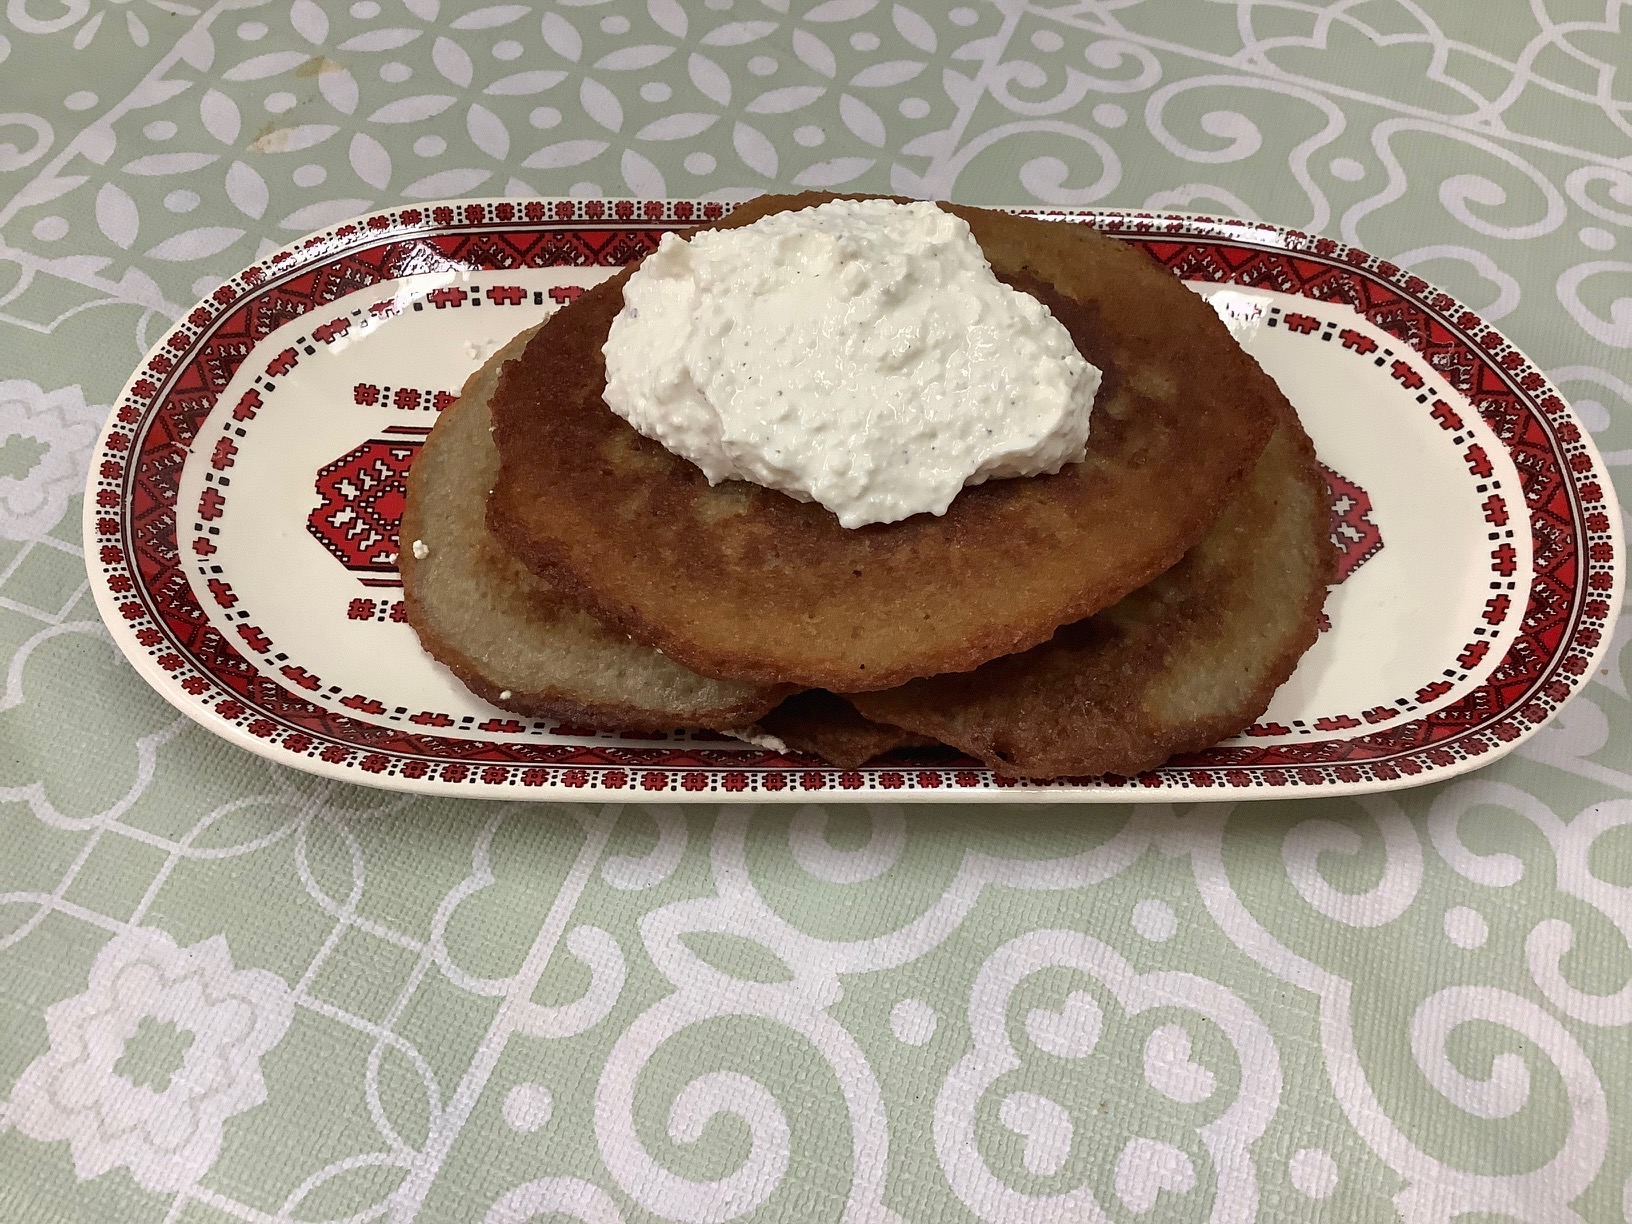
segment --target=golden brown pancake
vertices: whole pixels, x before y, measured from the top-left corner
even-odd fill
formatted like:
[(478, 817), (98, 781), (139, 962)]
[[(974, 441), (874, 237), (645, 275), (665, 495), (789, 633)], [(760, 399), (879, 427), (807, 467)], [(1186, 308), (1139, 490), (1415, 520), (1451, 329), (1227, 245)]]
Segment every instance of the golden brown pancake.
[(1208, 533), (1176, 566), (1100, 615), (1062, 629), (1048, 642), (1023, 653), (989, 662), (972, 672), (920, 679), (890, 691), (849, 695), (849, 699), (866, 719), (914, 731), (962, 749), (1004, 775), (1044, 777), (1139, 773), (1181, 752), (1200, 750), (1241, 731), (1258, 717), (1316, 637), (1327, 585), (1336, 579), (1326, 488), (1311, 445), (1292, 408), (1282, 400), (1278, 427), (1250, 478)]
[[(1056, 628), (1106, 608), (1170, 567), (1211, 525), (1263, 450), (1282, 396), (1207, 305), (1140, 251), (1083, 227), (944, 205), (967, 220), (999, 276), (1043, 301), (1066, 327), (1084, 356), (1104, 371), (1085, 461), (1050, 477), (998, 480), (961, 492), (945, 514), (846, 530), (826, 508), (737, 480), (710, 487), (698, 468), (637, 433), (605, 406), (602, 346), (622, 300), (623, 273), (552, 317), (504, 373), (492, 404), (501, 468), (488, 505), (488, 523), (518, 559), (608, 623), (702, 675), (850, 691), (886, 688), (919, 676), (962, 671), (1047, 640)], [(814, 194), (753, 200), (720, 224), (730, 226), (835, 198)]]
[[(773, 708), (787, 689), (706, 679), (604, 627), (510, 557), (486, 528), (483, 507), (499, 462), (489, 432), (488, 402), (504, 362), (517, 356), (534, 332), (517, 337), (468, 379), (458, 399), (443, 412), (410, 472), (407, 503), (401, 526), (399, 560), (408, 618), (425, 649), (485, 701), (520, 713), (621, 730), (648, 731), (695, 726), (724, 730), (746, 725)], [(423, 559), (414, 557), (413, 541), (421, 541), (429, 550)]]
[(789, 697), (759, 721), (758, 728), (796, 750), (811, 753), (840, 768), (854, 768), (883, 754), (905, 748), (925, 749), (942, 747), (933, 739), (866, 719), (842, 696), (814, 688)]

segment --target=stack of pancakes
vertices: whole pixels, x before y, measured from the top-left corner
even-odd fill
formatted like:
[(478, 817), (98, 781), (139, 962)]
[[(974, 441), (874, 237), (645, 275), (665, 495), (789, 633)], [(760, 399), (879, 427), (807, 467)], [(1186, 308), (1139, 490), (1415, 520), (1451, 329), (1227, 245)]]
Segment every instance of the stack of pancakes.
[[(1261, 713), (1313, 640), (1334, 561), (1325, 488), (1310, 442), (1290, 404), (1205, 303), (1138, 250), (1084, 227), (943, 204), (966, 221), (1000, 279), (1040, 299), (1068, 330), (1082, 355), (1103, 371), (1085, 460), (1051, 476), (999, 480), (963, 490), (945, 514), (845, 530), (825, 507), (737, 480), (711, 487), (699, 469), (638, 433), (605, 405), (603, 348), (628, 269), (514, 340), (472, 377), (440, 419), (412, 470), (400, 557), (409, 619), (425, 648), (483, 699), (516, 712), (620, 731), (761, 730), (846, 768), (893, 749), (949, 745), (1010, 776), (1131, 775), (1239, 732)], [(755, 199), (718, 224), (727, 228), (836, 197), (813, 194)]]

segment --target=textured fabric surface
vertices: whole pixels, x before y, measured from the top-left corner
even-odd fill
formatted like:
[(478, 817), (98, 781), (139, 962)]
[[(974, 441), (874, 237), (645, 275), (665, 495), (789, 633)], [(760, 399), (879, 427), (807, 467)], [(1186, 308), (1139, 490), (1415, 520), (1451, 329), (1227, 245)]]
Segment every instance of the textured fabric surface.
[(464, 194), (743, 196), (802, 187), (901, 192), (979, 203), (1185, 208), (1269, 220), (1350, 240), (1435, 280), (1506, 330), (1570, 394), (1631, 497), (1632, 45), (1621, 6), (1599, 2), (1099, 0), (1032, 5), (913, 0), (626, 0), (469, 4), (435, 0), (10, 0), (0, 17), (0, 1198), (0, 1221), (635, 1220), (1632, 1220), (1632, 703), (1624, 617), (1602, 672), (1546, 732), (1476, 775), (1391, 797), (1264, 805), (1082, 808), (556, 807), (403, 799), (272, 768), (182, 721), (119, 660), (95, 618), (78, 545), (84, 463), (107, 406), (145, 349), (200, 294), (271, 246), (366, 207)]

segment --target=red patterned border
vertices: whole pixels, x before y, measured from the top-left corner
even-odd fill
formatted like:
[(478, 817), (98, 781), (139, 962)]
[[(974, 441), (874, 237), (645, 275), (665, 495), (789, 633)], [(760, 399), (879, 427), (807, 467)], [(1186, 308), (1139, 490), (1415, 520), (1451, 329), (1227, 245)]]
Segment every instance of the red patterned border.
[[(1313, 314), (1270, 306), (1264, 324), (1313, 341), (1336, 344), (1338, 351), (1387, 371), (1405, 391), (1416, 391), (1416, 401), (1459, 450), (1473, 492), (1484, 497), (1481, 507), (1491, 548), (1487, 560), (1487, 582), (1490, 592), (1476, 623), (1469, 627), (1467, 642), (1440, 678), (1411, 693), (1362, 711), (1328, 714), (1311, 722), (1254, 724), (1242, 733), (1249, 738), (1328, 735), (1393, 721), (1445, 697), (1482, 665), (1509, 616), (1517, 589), (1518, 552), (1507, 499), (1511, 493), (1495, 475), (1489, 456), (1455, 410), (1432, 390), (1429, 378), (1409, 358), (1335, 319), (1322, 320)], [(1255, 763), (1269, 765), (1283, 762), (1266, 759)], [(1437, 727), (1440, 737), (1452, 733)]]
[[(1548, 718), (1589, 673), (1617, 597), (1613, 506), (1590, 444), (1542, 374), (1478, 317), (1400, 268), (1334, 242), (1241, 223), (1145, 215), (1042, 214), (1061, 220), (1084, 219), (1139, 245), (1184, 277), (1273, 289), (1352, 307), (1408, 347), (1466, 396), (1512, 454), (1529, 513), (1536, 566), (1519, 636), (1486, 682), (1450, 707), (1356, 738), (1209, 750), (1140, 777), (1014, 782), (962, 761), (879, 766), (850, 771), (809, 767), (810, 757), (713, 749), (697, 742), (656, 748), (465, 740), (345, 718), (301, 698), (257, 670), (209, 623), (179, 563), (175, 501), (182, 465), (204, 419), (253, 346), (277, 327), (372, 283), (441, 267), (492, 269), (622, 265), (649, 250), (663, 231), (723, 214), (721, 205), (685, 202), (503, 201), (402, 209), (347, 223), (278, 252), (217, 289), (153, 351), (125, 391), (93, 464), (88, 532), (95, 540), (92, 573), (127, 636), (205, 711), (278, 756), (318, 761), (345, 772), (452, 784), (673, 792), (726, 792), (1050, 789), (1085, 784), (1168, 790), (1344, 786), (1445, 770), (1514, 742)], [(338, 320), (319, 325), (303, 345), (275, 355), (262, 377), (275, 379), (311, 353)], [(218, 438), (218, 479), (228, 484), (234, 442)], [(253, 391), (234, 410), (251, 419), (260, 405)]]

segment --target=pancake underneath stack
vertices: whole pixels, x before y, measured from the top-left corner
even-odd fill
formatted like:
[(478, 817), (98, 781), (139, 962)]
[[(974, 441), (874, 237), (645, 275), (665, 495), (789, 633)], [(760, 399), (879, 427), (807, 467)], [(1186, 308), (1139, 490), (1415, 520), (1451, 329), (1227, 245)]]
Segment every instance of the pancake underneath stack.
[[(1334, 562), (1322, 476), (1294, 410), (1206, 304), (1142, 253), (1090, 229), (944, 205), (966, 220), (999, 277), (1044, 302), (1103, 376), (1085, 460), (1052, 476), (1006, 479), (963, 490), (945, 514), (845, 530), (825, 508), (735, 480), (711, 487), (696, 468), (635, 431), (605, 406), (603, 346), (628, 272), (592, 290), (490, 359), (441, 418), (411, 474), (401, 556), (408, 615), (425, 648), (483, 699), (515, 711), (616, 730), (758, 728), (846, 768), (891, 750), (948, 745), (1010, 776), (1133, 774), (1236, 733), (1256, 719), (1312, 642)], [(815, 194), (754, 200), (720, 224), (729, 227), (836, 198)]]

